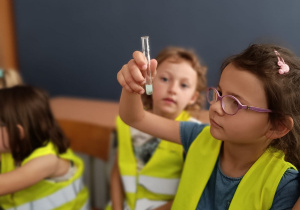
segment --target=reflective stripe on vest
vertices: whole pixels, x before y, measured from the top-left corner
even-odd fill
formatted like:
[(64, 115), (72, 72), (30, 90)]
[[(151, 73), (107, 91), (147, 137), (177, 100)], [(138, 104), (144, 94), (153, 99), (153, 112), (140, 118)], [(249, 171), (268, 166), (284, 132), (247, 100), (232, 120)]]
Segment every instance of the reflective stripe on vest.
[(172, 178), (174, 179), (166, 178), (159, 178), (141, 175), (139, 177), (139, 184), (143, 186), (150, 191), (158, 194), (175, 195), (177, 190), (178, 184), (180, 179), (178, 178)]
[[(178, 184), (180, 180), (179, 178), (175, 178), (171, 179), (169, 178), (160, 178), (148, 176), (140, 175), (139, 177), (138, 184), (139, 184), (148, 190), (155, 193), (160, 194), (171, 195), (175, 195), (176, 193)], [(136, 177), (132, 176), (121, 176), (123, 183), (125, 191), (125, 192), (134, 193), (137, 191), (136, 181)]]
[[(20, 205), (20, 206), (8, 209), (9, 210), (35, 210), (50, 209), (54, 209), (59, 207), (66, 203), (75, 199), (79, 191), (80, 192), (84, 187), (82, 176), (75, 181), (69, 185), (54, 193), (44, 198)], [(88, 202), (83, 206), (82, 210), (88, 209)]]
[(124, 187), (125, 192), (134, 193), (137, 191), (136, 182), (136, 177), (134, 176), (127, 176), (123, 175), (125, 176), (121, 176), (123, 185)]

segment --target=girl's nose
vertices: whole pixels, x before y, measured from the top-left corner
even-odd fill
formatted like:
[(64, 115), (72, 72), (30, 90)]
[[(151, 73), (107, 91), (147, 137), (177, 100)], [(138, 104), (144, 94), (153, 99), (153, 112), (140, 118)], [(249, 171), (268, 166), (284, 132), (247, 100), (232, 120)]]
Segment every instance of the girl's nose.
[(172, 94), (176, 94), (178, 88), (178, 84), (177, 86), (176, 82), (171, 82), (169, 83), (168, 92)]
[(219, 100), (211, 104), (210, 105), (210, 109), (215, 112), (219, 115), (223, 115), (225, 114), (223, 110), (221, 105), (221, 101)]

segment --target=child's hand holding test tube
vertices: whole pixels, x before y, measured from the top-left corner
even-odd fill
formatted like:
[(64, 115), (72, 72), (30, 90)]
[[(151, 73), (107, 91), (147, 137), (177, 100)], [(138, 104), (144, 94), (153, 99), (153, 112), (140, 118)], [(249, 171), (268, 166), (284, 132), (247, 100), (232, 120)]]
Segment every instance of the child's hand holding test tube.
[(152, 77), (150, 67), (150, 51), (149, 40), (149, 36), (143, 36), (142, 38), (141, 36), (142, 46), (142, 51), (146, 58), (148, 63), (147, 69), (145, 75), (146, 82), (145, 85), (145, 90), (147, 95), (152, 95), (153, 91), (152, 82)]
[[(152, 77), (154, 77), (156, 73), (157, 63), (156, 59), (150, 59), (149, 37), (146, 36), (141, 37), (142, 45), (142, 51), (135, 51), (133, 54), (133, 58), (126, 64), (122, 68), (117, 74), (117, 78), (122, 87), (131, 93), (143, 94), (146, 92), (147, 95), (151, 95), (153, 92), (152, 81)], [(147, 65), (145, 59), (146, 57)]]

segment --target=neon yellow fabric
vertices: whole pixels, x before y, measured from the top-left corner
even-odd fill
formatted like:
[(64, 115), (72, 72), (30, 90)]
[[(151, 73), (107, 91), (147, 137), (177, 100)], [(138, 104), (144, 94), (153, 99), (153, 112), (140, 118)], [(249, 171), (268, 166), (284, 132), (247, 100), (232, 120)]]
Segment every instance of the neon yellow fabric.
[[(127, 176), (136, 178), (135, 186), (136, 190), (135, 192), (125, 192), (126, 200), (127, 205), (132, 209), (135, 209), (135, 204), (138, 199), (146, 198), (151, 200), (162, 201), (168, 201), (174, 199), (174, 195), (154, 193), (142, 186), (137, 183), (140, 176), (144, 176), (167, 180), (168, 179), (179, 179), (181, 175), (183, 164), (183, 148), (181, 145), (162, 140), (159, 144), (151, 158), (140, 172), (137, 172), (137, 165), (134, 152), (131, 138), (130, 127), (127, 125), (118, 117), (117, 120), (117, 125), (119, 148), (118, 150), (119, 154), (118, 165), (119, 163), (120, 172), (122, 177)], [(186, 121), (191, 118), (188, 112), (183, 111), (175, 120), (182, 121)], [(112, 207), (107, 206), (106, 210), (108, 210)]]
[[(248, 210), (255, 210), (270, 209), (272, 205), (274, 196), (278, 185), (285, 171), (290, 168), (296, 169), (293, 165), (285, 161), (283, 152), (271, 148), (266, 150), (262, 156), (258, 159), (243, 177), (235, 193), (230, 205), (229, 210), (238, 210), (243, 209)], [(172, 208), (172, 210), (192, 209), (196, 209), (198, 203), (205, 187), (210, 177), (218, 158), (221, 149), (222, 141), (213, 138), (210, 133), (210, 127), (207, 125), (194, 141), (191, 145), (188, 152), (181, 180)]]
[[(56, 150), (53, 144), (50, 141), (45, 147), (39, 148), (35, 150), (32, 154), (21, 163), (21, 166), (25, 164), (29, 161), (35, 158), (46, 155), (52, 154), (57, 155), (61, 158), (73, 161), (73, 162), (77, 168), (75, 175), (70, 179), (66, 181), (58, 182), (54, 182), (46, 180), (43, 180), (32, 186), (23, 190), (8, 195), (0, 196), (0, 203), (3, 209), (7, 209), (15, 207), (44, 198), (54, 193), (71, 184), (78, 179), (82, 178), (84, 167), (83, 161), (78, 157), (69, 149), (63, 154), (57, 154)], [(57, 210), (64, 209), (81, 209), (84, 204), (88, 201), (89, 197), (87, 188), (83, 187), (80, 192), (76, 192), (77, 194), (75, 199), (66, 203), (62, 206), (56, 208)], [(1, 155), (2, 163), (1, 173), (5, 173), (11, 171), (15, 169), (14, 163), (11, 153), (6, 153)]]

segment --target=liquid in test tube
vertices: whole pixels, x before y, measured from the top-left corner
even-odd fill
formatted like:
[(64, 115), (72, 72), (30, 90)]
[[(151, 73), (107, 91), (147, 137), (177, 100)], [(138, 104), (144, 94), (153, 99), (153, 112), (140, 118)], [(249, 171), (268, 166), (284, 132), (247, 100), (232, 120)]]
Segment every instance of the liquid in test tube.
[(148, 65), (145, 75), (146, 82), (145, 86), (146, 94), (148, 95), (152, 95), (153, 91), (152, 83), (152, 79), (150, 67), (150, 53), (149, 40), (149, 36), (143, 36), (141, 37), (142, 45), (142, 51), (147, 59)]

